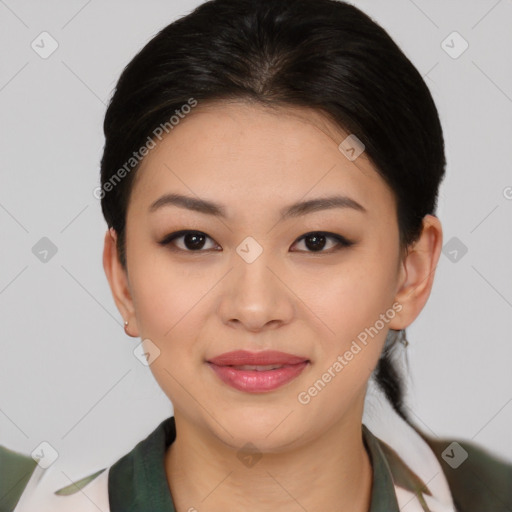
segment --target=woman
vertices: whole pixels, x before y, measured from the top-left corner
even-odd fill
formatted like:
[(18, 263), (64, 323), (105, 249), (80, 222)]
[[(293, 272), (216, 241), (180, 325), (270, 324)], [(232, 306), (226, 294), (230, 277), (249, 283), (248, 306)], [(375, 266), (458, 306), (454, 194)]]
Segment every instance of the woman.
[[(97, 192), (108, 225), (102, 263), (128, 336), (142, 339), (141, 355), (174, 406), (174, 414), (116, 463), (44, 499), (33, 493), (33, 510), (190, 511), (263, 510), (438, 511), (512, 510), (512, 467), (466, 442), (432, 440), (408, 423), (396, 358), (406, 345), (405, 330), (421, 312), (430, 294), (442, 245), (442, 226), (435, 214), (439, 186), (445, 171), (444, 141), (436, 107), (420, 74), (383, 29), (354, 6), (333, 0), (212, 0), (160, 31), (124, 69), (104, 119), (106, 141), (101, 166), (101, 186)], [(371, 428), (363, 420), (365, 402), (373, 377), (383, 393)]]

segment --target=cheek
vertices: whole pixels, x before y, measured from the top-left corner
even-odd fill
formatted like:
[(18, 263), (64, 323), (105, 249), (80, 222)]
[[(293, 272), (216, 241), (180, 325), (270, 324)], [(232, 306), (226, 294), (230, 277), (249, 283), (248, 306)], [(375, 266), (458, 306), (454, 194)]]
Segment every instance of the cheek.
[[(315, 334), (315, 354), (317, 358), (311, 374), (300, 391), (296, 401), (304, 407), (303, 411), (315, 417), (320, 414), (325, 420), (334, 421), (345, 411), (349, 410), (355, 402), (364, 396), (366, 385), (380, 358), (388, 329), (388, 322), (394, 317), (392, 287), (386, 264), (376, 265), (360, 257), (359, 263), (332, 271), (326, 276), (316, 281), (317, 293), (309, 293), (308, 307), (316, 314), (312, 317), (319, 330)], [(302, 293), (308, 293), (305, 286)]]
[(367, 359), (369, 365), (377, 361), (385, 339), (389, 322), (394, 316), (393, 303), (394, 295), (396, 256), (388, 248), (387, 252), (377, 245), (359, 250), (350, 257), (344, 263), (317, 273), (313, 279), (302, 281), (301, 289), (297, 292), (314, 315), (315, 323), (321, 331), (318, 337), (321, 341), (321, 352), (330, 358), (349, 349), (353, 340), (357, 340), (364, 349), (364, 357), (358, 356), (358, 360)]
[(189, 319), (200, 313), (202, 307), (197, 307), (199, 303), (203, 304), (204, 299), (212, 285), (211, 280), (205, 269), (174, 263), (164, 250), (150, 247), (146, 241), (145, 250), (134, 248), (132, 253), (131, 266), (129, 270), (132, 296), (136, 313), (140, 336), (156, 339), (163, 343), (175, 337), (177, 332), (186, 328)]
[(199, 356), (205, 349), (204, 344), (198, 348), (199, 341), (202, 337), (200, 327), (206, 323), (206, 313), (210, 307), (208, 292), (212, 287), (211, 279), (190, 276), (178, 271), (170, 271), (168, 267), (158, 266), (154, 260), (152, 266), (138, 273), (134, 270), (133, 281), (133, 296), (139, 330), (139, 336), (143, 339), (149, 339), (158, 355), (150, 365), (150, 369), (159, 385), (175, 406), (180, 406), (186, 409), (190, 395), (184, 390), (191, 388), (190, 382), (201, 363)]

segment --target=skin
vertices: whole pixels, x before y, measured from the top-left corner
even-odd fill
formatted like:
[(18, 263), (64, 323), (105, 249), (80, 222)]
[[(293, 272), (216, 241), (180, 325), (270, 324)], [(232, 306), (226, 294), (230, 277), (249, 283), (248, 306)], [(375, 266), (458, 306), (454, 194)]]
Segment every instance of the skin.
[[(149, 368), (173, 404), (178, 436), (165, 455), (166, 474), (178, 512), (194, 509), (212, 512), (229, 510), (276, 511), (306, 510), (310, 512), (332, 510), (368, 511), (371, 500), (372, 468), (362, 440), (361, 427), (366, 384), (379, 359), (388, 330), (407, 328), (419, 314), (429, 297), (442, 245), (442, 227), (437, 217), (425, 215), (421, 238), (401, 257), (394, 195), (364, 153), (351, 162), (337, 147), (348, 135), (318, 112), (304, 108), (267, 109), (247, 102), (201, 104), (146, 156), (137, 175), (128, 206), (126, 240), (127, 269), (122, 268), (115, 248), (116, 232), (110, 229), (105, 236), (104, 267), (118, 309), (128, 323), (127, 334), (149, 340), (161, 351)], [(236, 349), (255, 351), (273, 349), (307, 357), (311, 362), (297, 378), (272, 392), (246, 393), (224, 384), (205, 362), (208, 358)], [(402, 308), (307, 405), (298, 402), (298, 394), (309, 389), (365, 329), (374, 324), (395, 302)], [(335, 194), (346, 195), (363, 205), (367, 213), (348, 208), (325, 209), (282, 220), (278, 213), (287, 204)], [(149, 214), (149, 206), (163, 194), (173, 192), (217, 202), (226, 207), (226, 219), (169, 205)], [(158, 244), (166, 235), (185, 228), (207, 234), (203, 248), (186, 245), (183, 236), (166, 247)], [(329, 237), (318, 251), (301, 236), (312, 231), (323, 231), (343, 236), (355, 244), (345, 248)], [(248, 264), (235, 250), (247, 236), (253, 237), (264, 250), (256, 260)], [(241, 463), (236, 453), (250, 441), (262, 456), (252, 468)]]

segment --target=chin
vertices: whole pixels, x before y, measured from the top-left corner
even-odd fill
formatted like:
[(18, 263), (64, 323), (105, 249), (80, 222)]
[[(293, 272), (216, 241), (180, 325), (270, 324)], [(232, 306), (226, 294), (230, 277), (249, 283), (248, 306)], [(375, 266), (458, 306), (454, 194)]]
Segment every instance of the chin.
[(296, 431), (299, 424), (302, 430), (307, 424), (299, 417), (296, 410), (292, 407), (285, 407), (281, 404), (271, 407), (262, 403), (259, 407), (245, 406), (234, 407), (222, 415), (216, 415), (219, 424), (210, 418), (208, 422), (218, 438), (224, 443), (237, 450), (244, 446), (250, 451), (253, 444), (260, 452), (273, 453), (279, 453), (296, 442), (304, 433)]

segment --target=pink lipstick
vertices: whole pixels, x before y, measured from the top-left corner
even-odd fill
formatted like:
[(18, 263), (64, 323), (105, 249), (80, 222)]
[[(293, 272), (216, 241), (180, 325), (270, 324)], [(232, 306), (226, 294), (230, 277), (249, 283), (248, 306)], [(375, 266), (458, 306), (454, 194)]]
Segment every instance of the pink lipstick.
[(310, 362), (307, 358), (276, 351), (251, 352), (240, 350), (225, 353), (210, 359), (206, 362), (223, 382), (238, 390), (253, 393), (260, 393), (274, 390), (296, 378)]

